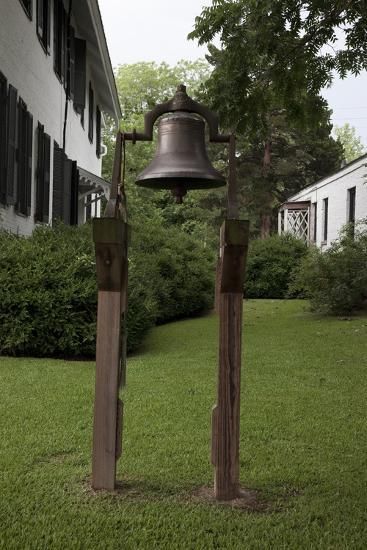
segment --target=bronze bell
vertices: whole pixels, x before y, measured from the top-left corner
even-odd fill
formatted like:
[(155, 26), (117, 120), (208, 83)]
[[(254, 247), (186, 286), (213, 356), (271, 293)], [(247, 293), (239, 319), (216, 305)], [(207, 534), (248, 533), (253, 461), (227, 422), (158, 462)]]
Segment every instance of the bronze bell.
[(188, 190), (213, 188), (225, 185), (225, 179), (212, 165), (207, 155), (205, 144), (205, 122), (198, 116), (184, 111), (177, 111), (161, 118), (158, 125), (158, 146), (155, 156), (147, 168), (137, 176), (136, 183), (137, 185), (154, 189), (170, 189), (176, 198), (176, 202), (181, 203), (183, 197)]

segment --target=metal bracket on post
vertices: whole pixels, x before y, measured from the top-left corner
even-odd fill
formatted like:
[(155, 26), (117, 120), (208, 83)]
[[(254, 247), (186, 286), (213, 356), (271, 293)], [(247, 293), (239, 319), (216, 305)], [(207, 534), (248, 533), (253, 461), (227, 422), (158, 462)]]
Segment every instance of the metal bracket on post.
[(248, 242), (249, 222), (233, 219), (227, 219), (221, 227), (221, 237), (222, 253), (220, 261), (220, 267), (218, 305), (220, 322), (219, 333), (219, 362), (217, 404), (213, 407), (212, 418), (212, 463), (215, 468), (214, 490), (216, 499), (221, 500), (229, 500), (235, 498), (239, 495), (239, 448), (240, 426), (240, 389), (243, 289)]

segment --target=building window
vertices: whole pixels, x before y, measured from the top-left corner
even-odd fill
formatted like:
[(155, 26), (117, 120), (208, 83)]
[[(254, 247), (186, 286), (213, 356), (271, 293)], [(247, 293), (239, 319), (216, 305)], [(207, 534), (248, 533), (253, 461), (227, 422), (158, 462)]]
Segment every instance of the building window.
[(88, 108), (89, 112), (88, 125), (88, 136), (91, 143), (93, 142), (94, 130), (94, 94), (91, 83), (89, 83), (89, 103)]
[(326, 243), (328, 238), (328, 198), (324, 198), (326, 199), (323, 199), (323, 242)]
[(67, 17), (62, 0), (55, 0), (54, 5), (54, 69), (56, 74), (63, 83), (65, 81), (66, 71), (66, 27)]
[(350, 228), (351, 236), (354, 237), (355, 227), (355, 219), (356, 197), (356, 187), (355, 187), (348, 189), (347, 208), (347, 221), (350, 225)]
[(30, 20), (32, 20), (32, 0), (20, 0), (20, 2), (23, 7), (23, 8)]
[(7, 80), (4, 75), (0, 71), (0, 202), (4, 204), (6, 203), (6, 173), (7, 151), (7, 101), (8, 91)]
[(51, 143), (50, 136), (44, 132), (44, 126), (38, 122), (37, 137), (37, 158), (36, 181), (36, 198), (35, 219), (36, 221), (48, 223), (49, 219), (49, 203), (50, 181), (50, 165)]
[(69, 159), (61, 148), (54, 142), (53, 186), (52, 219), (60, 219), (66, 224), (75, 226), (78, 222), (78, 196), (79, 174), (76, 162)]
[(18, 106), (18, 128), (17, 151), (17, 195), (16, 210), (23, 215), (29, 216), (31, 207), (32, 164), (33, 136), (33, 116), (27, 111), (27, 107), (23, 100), (19, 97)]
[(313, 203), (312, 204), (312, 217), (313, 221), (312, 234), (312, 239), (315, 244), (317, 240), (317, 202)]
[(37, 33), (40, 41), (46, 52), (49, 53), (50, 51), (50, 0), (37, 0)]
[(97, 105), (96, 110), (96, 152), (97, 158), (100, 158), (101, 154), (101, 112), (99, 107)]
[(355, 221), (355, 217), (356, 197), (356, 187), (355, 187), (348, 189), (348, 198), (347, 202), (348, 206), (347, 223), (354, 223)]

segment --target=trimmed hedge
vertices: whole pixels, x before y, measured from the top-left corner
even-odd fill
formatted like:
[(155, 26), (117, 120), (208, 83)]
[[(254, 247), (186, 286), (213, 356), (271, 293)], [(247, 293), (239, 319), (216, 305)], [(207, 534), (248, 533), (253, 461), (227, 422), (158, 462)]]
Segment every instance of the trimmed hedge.
[(288, 287), (292, 271), (306, 254), (308, 250), (305, 243), (289, 234), (286, 234), (281, 236), (275, 235), (262, 240), (260, 239), (253, 240), (250, 244), (246, 271), (245, 290), (245, 297), (250, 298), (285, 298), (288, 294)]
[[(97, 297), (94, 250), (90, 224), (79, 227), (69, 227), (60, 225), (55, 228), (43, 227), (37, 228), (29, 239), (2, 232), (0, 236), (0, 353), (10, 355), (82, 357), (95, 355), (96, 308)], [(133, 233), (129, 256), (129, 305), (127, 322), (129, 351), (135, 350), (140, 344), (145, 333), (154, 323), (196, 314), (211, 306), (214, 280), (213, 259), (210, 253), (206, 252), (201, 243), (175, 228), (163, 228), (159, 223), (143, 220)]]

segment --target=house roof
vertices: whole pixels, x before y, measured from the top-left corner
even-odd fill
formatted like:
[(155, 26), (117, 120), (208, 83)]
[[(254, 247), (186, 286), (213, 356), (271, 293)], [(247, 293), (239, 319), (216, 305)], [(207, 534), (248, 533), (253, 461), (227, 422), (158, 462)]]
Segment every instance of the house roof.
[(87, 47), (93, 75), (93, 79), (98, 87), (98, 93), (102, 108), (116, 119), (116, 123), (121, 117), (121, 109), (113, 71), (103, 26), (98, 0), (80, 0), (73, 3), (73, 14), (76, 20), (78, 31), (87, 42)]
[(313, 190), (330, 184), (339, 179), (343, 177), (347, 174), (354, 171), (359, 169), (367, 165), (367, 153), (346, 164), (337, 171), (323, 178), (304, 188), (297, 193), (288, 198), (285, 204), (289, 202), (296, 201), (300, 200), (304, 195)]

